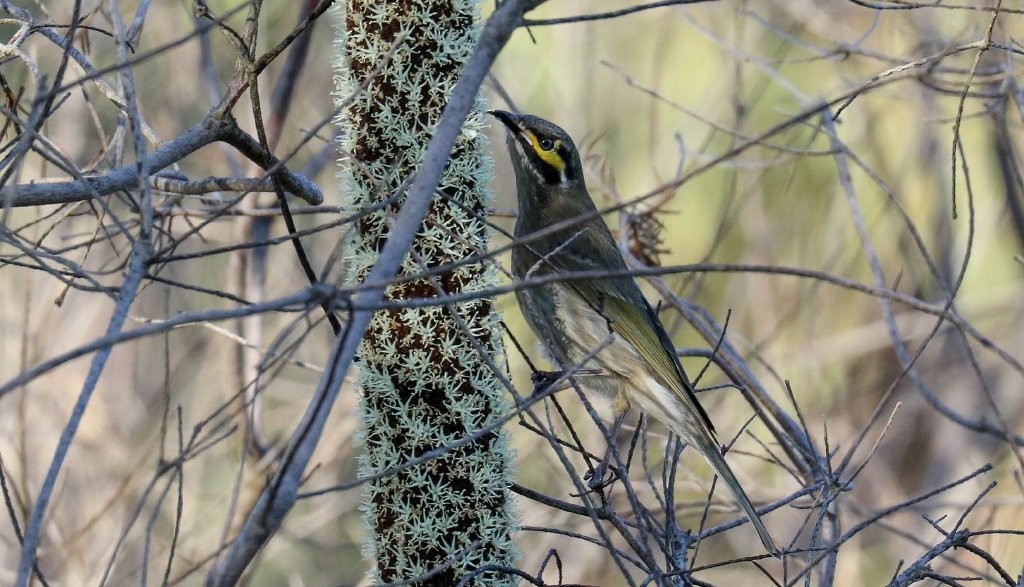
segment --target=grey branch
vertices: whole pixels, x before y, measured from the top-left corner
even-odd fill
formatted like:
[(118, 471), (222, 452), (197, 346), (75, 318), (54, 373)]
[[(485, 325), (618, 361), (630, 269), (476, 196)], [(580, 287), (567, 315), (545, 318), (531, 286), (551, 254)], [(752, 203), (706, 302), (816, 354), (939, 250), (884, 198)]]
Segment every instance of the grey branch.
[[(271, 181), (261, 178), (229, 177), (221, 177), (211, 176), (201, 179), (189, 180), (185, 177), (174, 177), (159, 175), (150, 178), (150, 186), (154, 189), (169, 193), (184, 195), (201, 195), (219, 191), (240, 192), (274, 192), (274, 187)], [(281, 213), (277, 210), (276, 215)]]
[[(323, 203), (323, 193), (311, 180), (290, 170), (274, 156), (262, 148), (257, 141), (238, 127), (233, 120), (208, 117), (154, 151), (146, 162), (148, 169), (154, 173), (171, 165), (205, 146), (218, 141), (229, 144), (255, 163), (268, 171), (276, 173), (285, 189), (313, 206)], [(137, 187), (137, 164), (133, 163), (101, 175), (88, 177), (83, 180), (74, 180), (55, 182), (17, 184), (0, 188), (0, 206), (21, 207), (58, 204), (87, 200), (97, 194), (104, 195)]]

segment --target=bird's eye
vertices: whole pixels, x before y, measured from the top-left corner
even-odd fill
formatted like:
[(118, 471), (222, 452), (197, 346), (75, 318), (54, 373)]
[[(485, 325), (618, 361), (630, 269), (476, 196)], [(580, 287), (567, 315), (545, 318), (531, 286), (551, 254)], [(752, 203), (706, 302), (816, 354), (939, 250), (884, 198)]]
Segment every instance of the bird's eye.
[(550, 138), (545, 137), (538, 140), (538, 144), (540, 148), (544, 151), (551, 151), (555, 145), (554, 141)]

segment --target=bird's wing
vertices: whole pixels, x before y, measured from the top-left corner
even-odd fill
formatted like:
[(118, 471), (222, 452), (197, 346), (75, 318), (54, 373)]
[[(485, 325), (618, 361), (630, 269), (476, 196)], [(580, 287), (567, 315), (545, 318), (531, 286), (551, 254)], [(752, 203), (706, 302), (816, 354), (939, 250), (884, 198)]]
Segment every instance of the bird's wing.
[[(766, 549), (777, 557), (779, 552), (752, 503), (722, 454), (715, 436), (714, 428), (707, 413), (699, 403), (680, 363), (673, 344), (653, 309), (643, 296), (633, 277), (572, 280), (567, 283), (589, 306), (607, 319), (610, 328), (634, 348), (664, 387), (673, 391), (689, 415), (700, 415), (685, 422), (665, 422), (671, 429), (687, 438), (707, 460), (733, 493), (757, 532)], [(603, 224), (565, 246), (549, 257), (550, 264), (556, 272), (568, 274), (581, 271), (606, 270), (617, 273), (627, 269), (608, 230)], [(597, 258), (601, 251), (613, 251), (615, 255), (608, 258)]]
[(714, 433), (714, 427), (707, 413), (697, 399), (692, 387), (681, 366), (673, 344), (650, 305), (639, 291), (635, 283), (631, 283), (632, 287), (637, 289), (636, 295), (626, 298), (613, 295), (607, 297), (605, 301), (605, 314), (611, 318), (610, 326), (614, 332), (630, 343), (651, 368), (655, 375), (665, 386), (674, 391), (689, 413), (699, 414), (709, 433)]
[[(687, 410), (699, 416), (712, 435), (715, 429), (706, 412), (697, 400), (692, 387), (680, 363), (673, 344), (657, 316), (631, 276), (596, 279), (570, 280), (567, 285), (578, 293), (583, 300), (607, 319), (612, 330), (632, 345), (646, 362), (663, 385), (674, 391)], [(622, 274), (627, 268), (607, 227), (598, 219), (548, 259), (553, 267), (560, 273), (604, 270)], [(611, 251), (609, 258), (596, 258), (600, 251)]]

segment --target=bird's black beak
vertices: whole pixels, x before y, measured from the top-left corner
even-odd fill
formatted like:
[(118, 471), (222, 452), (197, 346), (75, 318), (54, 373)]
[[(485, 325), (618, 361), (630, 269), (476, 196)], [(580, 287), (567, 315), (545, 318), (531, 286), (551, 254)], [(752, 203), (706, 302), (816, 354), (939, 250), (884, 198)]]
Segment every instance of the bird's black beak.
[(492, 110), (487, 112), (492, 115), (502, 122), (509, 131), (514, 134), (518, 134), (521, 132), (521, 128), (519, 124), (519, 116), (510, 112), (499, 110)]

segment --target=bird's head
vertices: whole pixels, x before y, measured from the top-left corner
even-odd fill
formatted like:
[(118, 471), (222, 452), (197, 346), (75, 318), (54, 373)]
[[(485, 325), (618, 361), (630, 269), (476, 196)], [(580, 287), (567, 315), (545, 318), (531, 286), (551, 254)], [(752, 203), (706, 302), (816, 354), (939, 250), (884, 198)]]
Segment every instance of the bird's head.
[(583, 186), (582, 164), (577, 150), (572, 140), (564, 130), (551, 122), (532, 115), (519, 115), (505, 111), (495, 110), (490, 112), (507, 128), (509, 152), (515, 167), (518, 181), (534, 183), (539, 190), (566, 189)]

